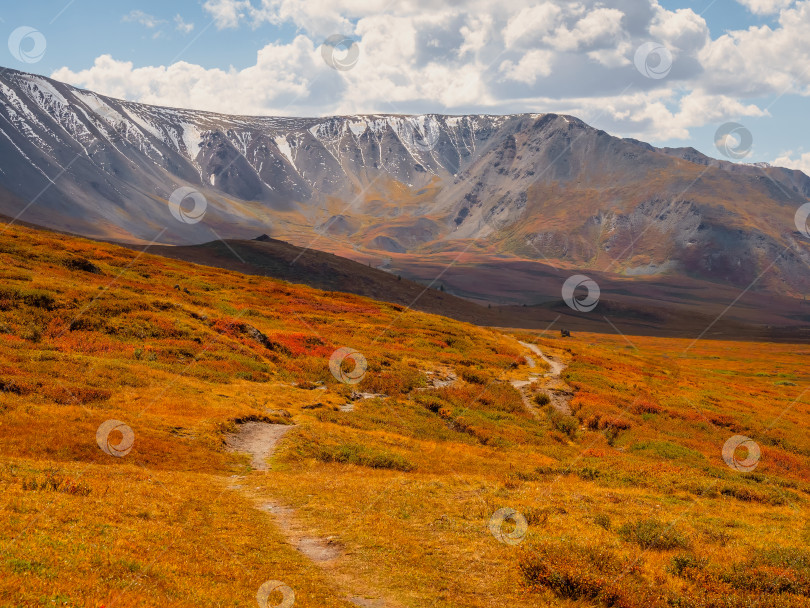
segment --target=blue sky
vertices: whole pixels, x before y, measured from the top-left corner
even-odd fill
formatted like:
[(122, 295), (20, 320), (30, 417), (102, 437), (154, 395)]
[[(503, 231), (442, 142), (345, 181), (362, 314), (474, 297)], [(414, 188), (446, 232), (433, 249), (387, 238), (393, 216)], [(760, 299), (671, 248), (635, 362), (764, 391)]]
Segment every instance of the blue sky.
[(662, 6), (673, 11), (679, 9), (690, 9), (705, 18), (713, 36), (716, 37), (730, 30), (739, 30), (765, 23), (772, 23), (776, 20), (772, 16), (757, 16), (740, 4), (733, 0), (679, 0), (660, 2)]
[[(41, 0), (35, 3), (16, 3), (0, 7), (0, 26), (7, 38), (20, 26), (30, 26), (44, 34), (48, 48), (40, 61), (25, 64), (4, 48), (1, 65), (54, 77), (107, 94), (137, 101), (234, 113), (321, 115), (336, 113), (401, 112), (569, 112), (616, 135), (637, 137), (658, 145), (691, 146), (719, 158), (714, 139), (718, 127), (728, 121), (740, 122), (753, 134), (754, 146), (744, 162), (781, 160), (783, 164), (810, 170), (810, 124), (807, 120), (810, 54), (810, 0), (615, 0), (574, 3), (479, 0), (445, 3), (416, 0), (406, 3), (369, 0), (367, 10), (348, 0), (223, 0), (124, 3), (95, 0)], [(354, 70), (334, 71), (320, 61), (319, 46), (333, 32), (357, 40), (362, 55)], [(672, 51), (671, 73), (659, 80), (642, 77), (633, 66), (634, 51), (645, 41), (659, 42)]]
[[(28, 67), (7, 55), (4, 64), (13, 67), (48, 75), (62, 66), (78, 69), (91, 65), (97, 56), (108, 52), (120, 60), (132, 61), (139, 65), (162, 65), (182, 59), (210, 67), (246, 66), (255, 60), (256, 50), (271, 41), (290, 36), (295, 30), (288, 28), (265, 27), (260, 30), (218, 30), (198, 2), (170, 2), (150, 0), (134, 3), (111, 2), (100, 0), (39, 0), (35, 2), (20, 2), (0, 9), (0, 16), (6, 37), (19, 25), (30, 25), (47, 35), (48, 51), (42, 61)], [(134, 19), (126, 20), (126, 16), (137, 10), (164, 22), (155, 27), (148, 27)], [(195, 25), (190, 33), (179, 32), (173, 19), (179, 14), (187, 22)]]

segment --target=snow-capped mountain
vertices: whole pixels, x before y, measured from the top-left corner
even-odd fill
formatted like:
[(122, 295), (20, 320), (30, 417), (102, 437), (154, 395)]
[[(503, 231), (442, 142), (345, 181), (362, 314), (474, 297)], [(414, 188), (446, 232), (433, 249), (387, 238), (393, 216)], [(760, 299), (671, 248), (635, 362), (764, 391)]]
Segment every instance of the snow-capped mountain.
[[(341, 242), (344, 248), (388, 255), (423, 254), (474, 247), (529, 259), (562, 261), (631, 275), (681, 272), (742, 285), (778, 257), (773, 274), (799, 292), (809, 287), (803, 239), (793, 223), (794, 211), (810, 197), (810, 179), (799, 171), (718, 161), (690, 149), (658, 149), (639, 141), (613, 137), (570, 116), (546, 114), (443, 116), (366, 115), (319, 118), (247, 117), (151, 106), (117, 100), (34, 75), (6, 69), (0, 76), (0, 212), (25, 221), (95, 237), (176, 244), (266, 233), (300, 243), (317, 236)], [(172, 214), (169, 198), (181, 186), (203, 194), (207, 208), (202, 221), (183, 221)]]
[(364, 116), (317, 119), (305, 118), (242, 117), (158, 107), (116, 100), (35, 75), (8, 70), (0, 78), (0, 184), (18, 199), (4, 204), (1, 211), (13, 216), (30, 203), (23, 219), (90, 235), (153, 240), (165, 242), (195, 242), (206, 229), (179, 225), (167, 210), (166, 200), (177, 187), (188, 184), (209, 196), (210, 223), (230, 225), (228, 236), (256, 233), (254, 227), (273, 222), (273, 211), (316, 211), (330, 198), (349, 201), (365, 190), (375, 191), (375, 182), (395, 180), (412, 188), (422, 188), (437, 178), (447, 180), (464, 168), (500, 127), (516, 118), (495, 116), (446, 117)]

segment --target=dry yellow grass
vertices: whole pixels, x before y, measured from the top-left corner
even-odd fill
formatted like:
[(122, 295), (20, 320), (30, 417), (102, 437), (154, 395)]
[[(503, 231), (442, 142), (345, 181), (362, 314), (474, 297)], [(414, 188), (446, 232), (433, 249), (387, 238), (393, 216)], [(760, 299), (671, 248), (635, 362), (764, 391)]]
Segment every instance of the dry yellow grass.
[[(264, 580), (280, 580), (296, 591), (296, 606), (347, 606), (352, 592), (383, 597), (393, 606), (679, 605), (688, 606), (807, 605), (810, 558), (807, 549), (808, 454), (805, 346), (638, 338), (582, 334), (568, 340), (479, 328), (382, 303), (134, 253), (112, 246), (12, 226), (0, 236), (0, 486), (0, 606), (250, 606)], [(546, 368), (529, 369), (517, 339), (533, 342), (568, 365), (563, 378), (575, 391), (570, 417), (539, 406), (535, 420), (509, 382)], [(227, 453), (223, 438), (244, 419), (296, 424), (280, 443), (269, 472), (251, 471), (248, 456)], [(274, 520), (256, 507), (264, 499), (287, 505), (311, 537), (334, 538), (343, 555), (326, 569), (318, 566), (290, 546)], [(734, 434), (747, 435), (760, 445), (762, 457), (755, 471), (740, 474), (722, 462), (722, 444)], [(111, 457), (96, 445), (96, 429), (110, 418), (133, 429), (135, 445), (124, 458)], [(369, 368), (358, 384), (342, 384), (329, 371), (329, 357), (342, 345), (363, 353)], [(529, 526), (515, 545), (498, 541), (488, 524), (500, 508), (515, 509)], [(449, 387), (431, 388), (432, 372), (458, 378)], [(386, 396), (358, 400), (355, 391)], [(526, 394), (543, 392), (542, 378)], [(633, 592), (623, 595), (614, 590), (619, 583)], [(355, 411), (339, 410), (352, 399)]]

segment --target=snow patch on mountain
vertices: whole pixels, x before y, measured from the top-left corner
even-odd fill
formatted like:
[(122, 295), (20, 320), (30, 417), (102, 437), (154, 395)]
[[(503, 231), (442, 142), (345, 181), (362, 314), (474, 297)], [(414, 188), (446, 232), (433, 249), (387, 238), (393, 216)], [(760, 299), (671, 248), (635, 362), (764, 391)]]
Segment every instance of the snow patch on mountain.
[(273, 140), (276, 145), (283, 156), (288, 160), (291, 165), (295, 166), (293, 158), (292, 151), (291, 147), (286, 137), (282, 136), (276, 136)]
[(52, 103), (57, 103), (67, 107), (68, 101), (51, 83), (43, 78), (36, 76), (31, 76), (25, 80), (27, 80), (29, 90), (37, 90), (48, 100)]
[(52, 151), (52, 147), (45, 142), (35, 131), (33, 127), (44, 128), (42, 124), (28, 107), (13, 90), (0, 82), (0, 93), (5, 96), (7, 101), (6, 110), (9, 122), (29, 139), (36, 142), (37, 146), (48, 151)]
[(61, 93), (48, 81), (41, 77), (33, 75), (27, 75), (23, 77), (18, 77), (15, 83), (20, 85), (19, 90), (24, 93), (37, 106), (44, 112), (54, 118), (68, 134), (82, 149), (87, 154), (86, 145), (95, 138), (75, 111), (73, 107)]
[(182, 133), (173, 125), (167, 125), (165, 131), (166, 135), (164, 138), (164, 142), (172, 146), (175, 151), (182, 153), (182, 150), (179, 143), (182, 138)]
[(125, 117), (93, 93), (84, 91), (75, 91), (74, 95), (80, 100), (94, 113), (105, 122), (114, 126), (123, 123), (129, 122)]
[(144, 130), (159, 140), (163, 140), (164, 136), (160, 129), (157, 126), (140, 115), (132, 108), (124, 108), (124, 110), (133, 122), (135, 123)]
[(0, 92), (6, 99), (9, 106), (13, 108), (23, 116), (27, 120), (37, 125), (41, 125), (41, 124), (35, 115), (15, 92), (10, 88), (0, 81)]
[(180, 127), (182, 131), (182, 141), (190, 159), (196, 166), (196, 159), (199, 153), (201, 145), (203, 133), (194, 123), (181, 123)]
[(246, 159), (248, 156), (248, 149), (253, 139), (253, 133), (248, 130), (241, 130), (229, 129), (227, 133), (230, 140)]
[(355, 137), (358, 138), (363, 135), (366, 131), (368, 127), (366, 122), (362, 120), (358, 121), (352, 121), (351, 119), (348, 123), (348, 127)]

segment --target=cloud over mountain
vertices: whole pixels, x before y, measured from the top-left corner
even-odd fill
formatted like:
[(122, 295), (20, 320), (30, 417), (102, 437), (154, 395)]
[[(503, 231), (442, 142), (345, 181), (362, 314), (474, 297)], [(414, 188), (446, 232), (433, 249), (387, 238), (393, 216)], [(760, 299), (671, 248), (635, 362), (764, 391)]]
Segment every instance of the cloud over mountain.
[[(274, 0), (209, 0), (203, 5), (216, 28), (258, 28), (268, 25), (293, 25), (299, 32), (289, 40), (272, 42), (257, 51), (255, 64), (239, 69), (207, 68), (181, 61), (167, 66), (138, 66), (105, 54), (84, 71), (63, 68), (52, 74), (55, 78), (111, 95), (137, 101), (231, 113), (301, 115), (370, 112), (415, 112), (552, 111), (572, 113), (623, 134), (660, 141), (688, 137), (690, 129), (719, 121), (769, 115), (762, 96), (789, 94), (807, 95), (810, 90), (810, 41), (805, 34), (810, 24), (810, 1), (743, 3), (755, 13), (778, 13), (774, 27), (764, 26), (727, 32), (713, 39), (705, 19), (690, 8), (669, 11), (654, 0), (566, 3), (481, 0), (445, 3), (440, 6), (421, 0), (392, 4), (385, 2)], [(335, 71), (322, 60), (321, 43), (336, 32), (355, 40), (360, 50), (356, 65), (345, 71)], [(650, 42), (667, 50), (670, 65), (662, 66), (661, 77), (645, 77), (636, 66), (657, 57), (639, 57), (639, 48)]]

